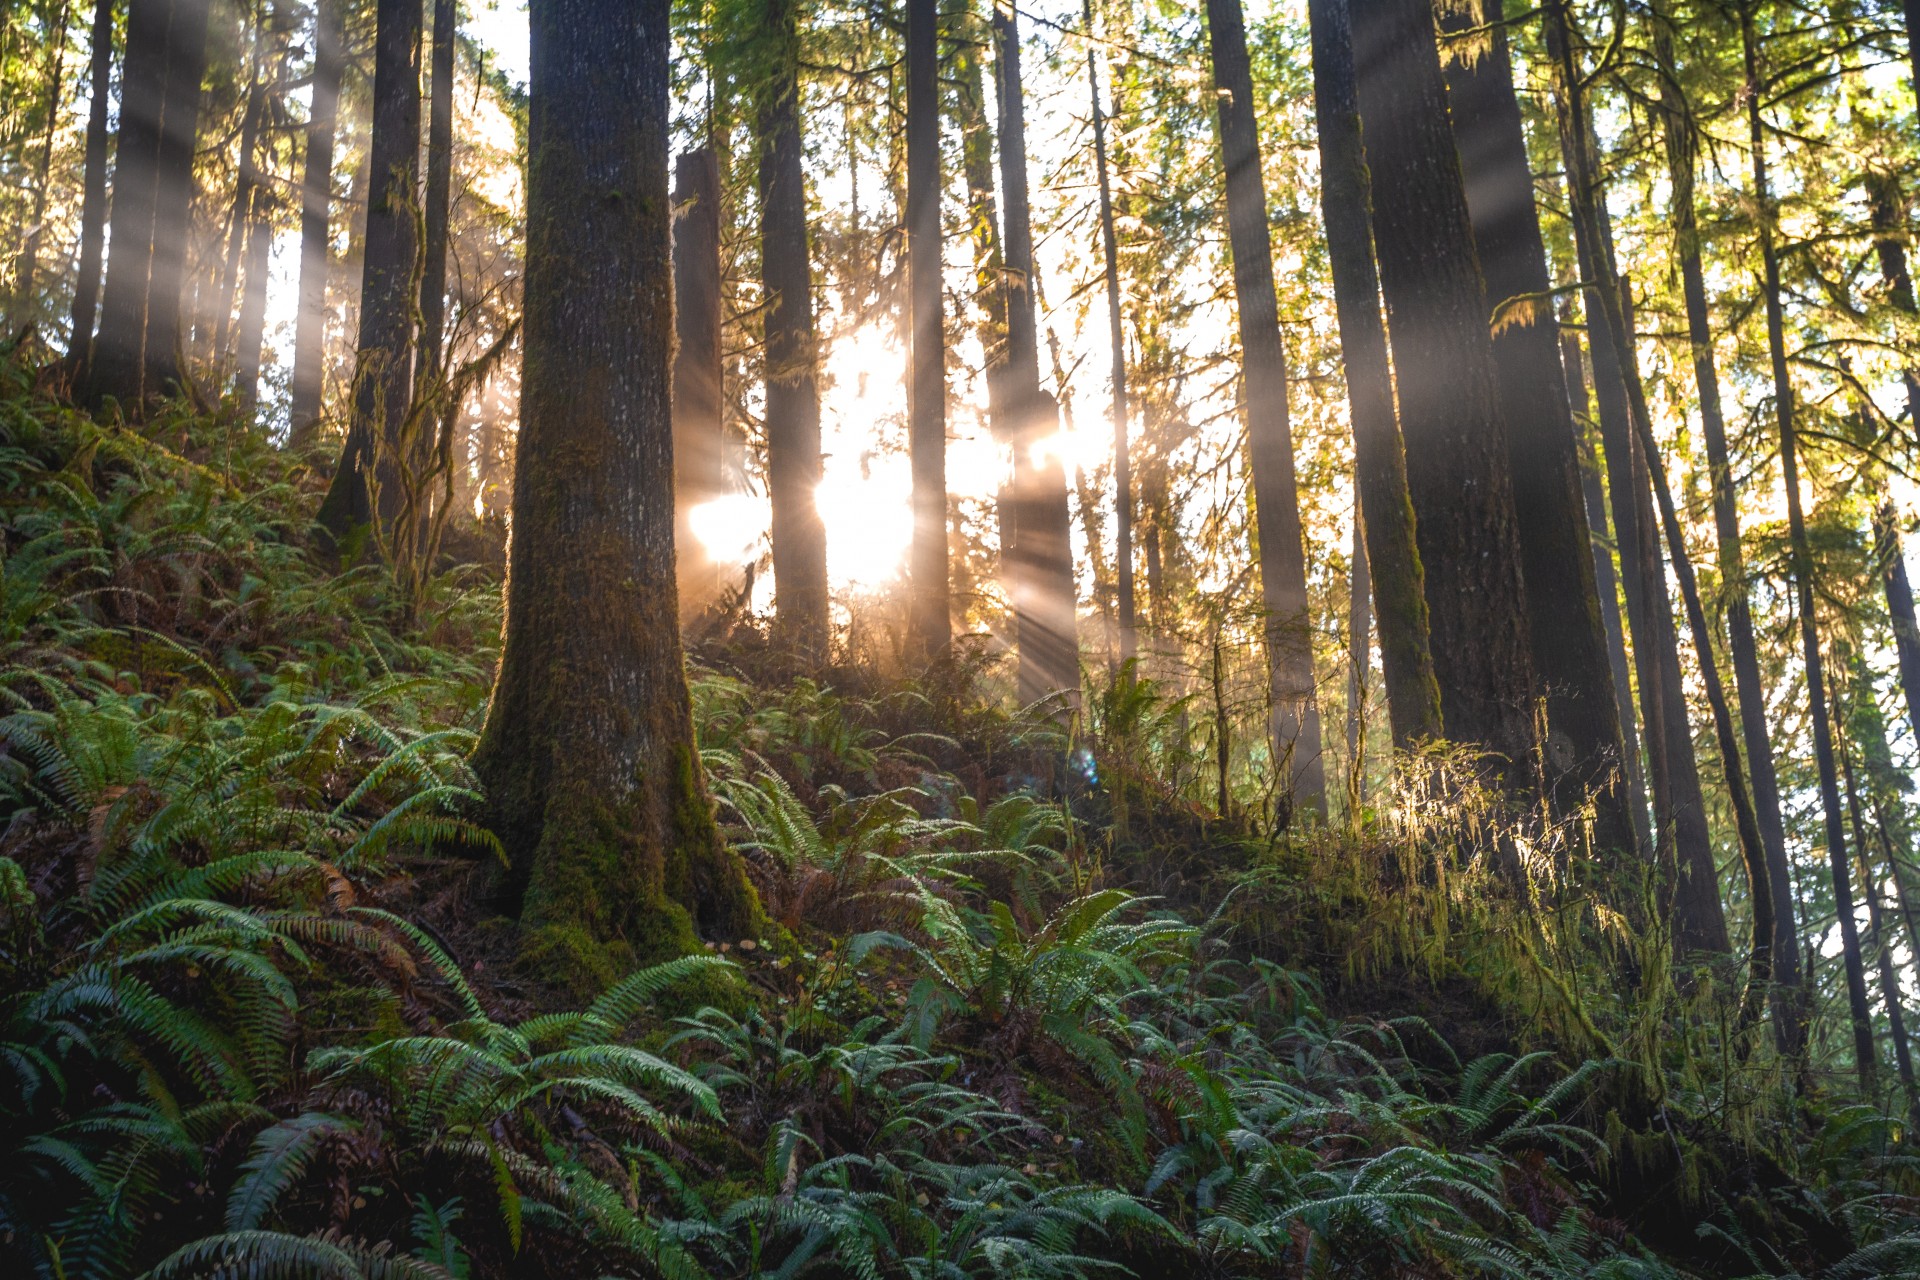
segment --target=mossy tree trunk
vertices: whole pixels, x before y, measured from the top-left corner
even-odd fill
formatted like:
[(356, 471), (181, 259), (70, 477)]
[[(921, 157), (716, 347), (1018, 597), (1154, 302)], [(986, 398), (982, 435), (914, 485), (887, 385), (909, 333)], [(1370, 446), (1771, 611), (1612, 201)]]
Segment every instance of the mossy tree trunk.
[(1012, 421), (1008, 434), (1014, 451), (1011, 577), (1019, 655), (1018, 688), (1022, 703), (1079, 690), (1076, 587), (1071, 548), (1071, 518), (1065, 470), (1057, 444), (1060, 421), (1059, 405), (1041, 390), (1020, 37), (1013, 5), (995, 0), (993, 12), (1001, 178), (1005, 207), (1001, 285), (1005, 298), (1005, 363), (998, 374), (1002, 404)]
[(336, 542), (375, 520), (376, 489), (381, 520), (393, 519), (400, 499), (398, 478), (385, 474), (412, 400), (415, 371), (414, 325), (418, 300), (418, 182), (421, 123), (420, 69), (423, 28), (423, 0), (378, 0), (374, 46), (372, 133), (358, 337), (349, 426), (342, 457), (317, 519)]
[(1489, 303), (1497, 379), (1523, 563), (1530, 640), (1547, 715), (1546, 771), (1549, 794), (1560, 813), (1593, 804), (1595, 845), (1603, 854), (1631, 863), (1637, 860), (1618, 709), (1615, 703), (1594, 576), (1574, 430), (1563, 372), (1546, 257), (1500, 0), (1476, 0), (1445, 12), (1442, 26), (1450, 35), (1472, 32), (1492, 45), (1476, 59), (1457, 54), (1447, 63), (1446, 80), (1475, 242)]
[[(1659, 547), (1660, 533), (1653, 507), (1649, 466), (1632, 421), (1632, 386), (1639, 370), (1620, 303), (1610, 224), (1592, 152), (1592, 130), (1566, 14), (1550, 3), (1543, 18), (1548, 50), (1555, 63), (1555, 104), (1563, 154), (1569, 158), (1568, 194), (1581, 275), (1599, 421), (1641, 710), (1655, 823), (1655, 858), (1662, 877), (1661, 891), (1674, 921), (1674, 946), (1680, 952), (1725, 952), (1729, 945), (1678, 655), (1678, 635)], [(1608, 312), (1622, 322), (1618, 338)]]
[(668, 187), (667, 0), (534, 0), (522, 424), (517, 448), (506, 628), (499, 674), (475, 763), (511, 867), (501, 904), (520, 917), (533, 958), (548, 957), (568, 975), (607, 977), (622, 964), (685, 952), (700, 934), (731, 940), (756, 933), (761, 915), (740, 861), (720, 844), (698, 762), (676, 615), (670, 366), (673, 340)]
[(1577, 422), (1587, 434), (1582, 446), (1581, 471), (1583, 495), (1592, 542), (1595, 583), (1607, 645), (1610, 673), (1622, 737), (1630, 799), (1630, 816), (1642, 854), (1652, 851), (1655, 844), (1648, 815), (1648, 794), (1634, 709), (1634, 695), (1625, 641), (1625, 622), (1621, 615), (1619, 579), (1613, 556), (1613, 539), (1601, 462), (1589, 430), (1593, 417), (1578, 335), (1562, 332), (1562, 358), (1568, 395)]
[(759, 34), (764, 60), (757, 89), (756, 117), (765, 346), (767, 468), (771, 513), (770, 537), (776, 620), (788, 643), (805, 654), (824, 655), (828, 639), (828, 585), (826, 536), (815, 498), (822, 472), (817, 340), (814, 317), (799, 83), (798, 0), (765, 0)]
[(1315, 0), (1309, 5), (1317, 129), (1321, 164), (1321, 196), (1352, 426), (1356, 474), (1393, 740), (1402, 748), (1443, 736), (1442, 712), (1429, 641), (1429, 616), (1395, 401), (1373, 251), (1370, 179), (1365, 165), (1347, 0)]
[(1326, 816), (1324, 745), (1315, 686), (1312, 625), (1288, 401), (1288, 386), (1272, 263), (1272, 246), (1241, 0), (1208, 0), (1207, 13), (1242, 361), (1242, 378), (1255, 504), (1270, 686), (1269, 726), (1276, 761), (1287, 763), (1285, 789), (1294, 807)]
[(1486, 751), (1507, 788), (1529, 800), (1538, 787), (1534, 665), (1528, 642), (1522, 564), (1484, 288), (1477, 263), (1461, 171), (1449, 125), (1432, 8), (1425, 0), (1361, 0), (1353, 6), (1353, 45), (1368, 167), (1373, 180), (1375, 241), (1397, 383), (1408, 480), (1425, 579), (1432, 652), (1448, 738)]

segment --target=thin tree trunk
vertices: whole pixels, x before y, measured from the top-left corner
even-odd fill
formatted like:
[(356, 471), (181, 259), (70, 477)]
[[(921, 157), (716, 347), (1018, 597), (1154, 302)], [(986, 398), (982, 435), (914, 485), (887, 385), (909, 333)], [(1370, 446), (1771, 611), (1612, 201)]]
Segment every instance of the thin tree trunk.
[(922, 660), (944, 654), (951, 639), (946, 482), (946, 398), (941, 215), (940, 110), (937, 0), (907, 0), (906, 63), (907, 99), (907, 185), (906, 208), (910, 345), (909, 438), (912, 479), (913, 532), (910, 559), (911, 597), (909, 644)]
[[(197, 349), (223, 374), (230, 352), (235, 296), (248, 250), (248, 240), (255, 218), (253, 204), (260, 182), (256, 162), (259, 135), (267, 105), (268, 90), (263, 63), (267, 36), (263, 24), (256, 23), (250, 65), (250, 79), (239, 142), (235, 189), (227, 221), (227, 239), (218, 291), (212, 303), (215, 311), (211, 340), (207, 332), (207, 315), (196, 314)], [(205, 311), (203, 303), (195, 308), (197, 314)]]
[(474, 762), (511, 867), (502, 903), (520, 917), (528, 961), (563, 982), (600, 985), (608, 973), (698, 948), (698, 934), (725, 941), (757, 936), (762, 916), (741, 864), (718, 838), (696, 750), (674, 600), (671, 369), (673, 335), (667, 159), (668, 145), (668, 0), (533, 0), (529, 149), (525, 356), (506, 625), (498, 679)]
[(129, 413), (141, 413), (148, 399), (169, 392), (178, 378), (177, 360), (180, 282), (192, 188), (192, 160), (205, 51), (209, 0), (130, 0), (110, 234), (112, 243), (101, 299), (99, 332), (95, 335), (81, 398), (94, 407), (112, 397)]
[(1920, 621), (1916, 621), (1916, 610), (1895, 513), (1890, 501), (1883, 501), (1876, 510), (1874, 524), (1883, 589), (1896, 648), (1898, 676), (1916, 738), (1920, 738)]
[(1071, 546), (1071, 516), (1064, 464), (1058, 446), (1061, 408), (1040, 388), (1035, 268), (1031, 227), (1020, 38), (1013, 5), (995, 0), (993, 15), (1001, 177), (1005, 222), (1003, 239), (1006, 340), (1002, 400), (1017, 424), (1012, 435), (1014, 465), (1013, 594), (1019, 655), (1018, 688), (1023, 705), (1063, 693), (1079, 693), (1076, 585)]
[(392, 467), (405, 443), (399, 438), (413, 397), (415, 370), (414, 323), (418, 298), (418, 179), (421, 115), (420, 70), (423, 17), (421, 0), (379, 0), (376, 17), (370, 182), (350, 423), (341, 459), (317, 519), (337, 543), (358, 528), (393, 520), (401, 501), (399, 478)]
[(1354, 441), (1356, 484), (1366, 531), (1367, 553), (1377, 611), (1384, 678), (1394, 742), (1402, 748), (1443, 736), (1440, 695), (1429, 645), (1429, 616), (1400, 430), (1397, 419), (1373, 250), (1370, 183), (1362, 142), (1347, 0), (1314, 0), (1309, 4), (1316, 116), (1321, 164), (1321, 195)]
[(86, 362), (99, 300), (101, 267), (107, 207), (107, 158), (110, 136), (108, 128), (113, 60), (114, 0), (95, 0), (91, 37), (89, 81), (90, 105), (85, 151), (79, 263), (72, 306), (68, 351), (68, 363), (77, 368)]
[(63, 87), (62, 69), (68, 45), (67, 30), (70, 6), (63, 0), (52, 20), (45, 106), (45, 126), (34, 168), (33, 194), (29, 226), (24, 236), (16, 275), (14, 305), (9, 327), (16, 329), (31, 322), (39, 313), (34, 294), (38, 271), (38, 258), (50, 192), (49, 173)]
[(1712, 490), (1720, 576), (1729, 636), (1729, 648), (1755, 808), (1774, 897), (1773, 980), (1783, 991), (1775, 1006), (1776, 1031), (1788, 1052), (1798, 1049), (1797, 999), (1787, 993), (1800, 984), (1798, 931), (1790, 891), (1791, 878), (1767, 713), (1766, 692), (1759, 665), (1724, 418), (1721, 405), (1694, 200), (1695, 168), (1694, 125), (1678, 81), (1666, 18), (1655, 14), (1654, 51), (1661, 73), (1661, 115), (1672, 188), (1671, 209)]
[(1544, 8), (1548, 51), (1555, 64), (1555, 97), (1581, 274), (1587, 283), (1586, 312), (1616, 541), (1619, 549), (1646, 740), (1656, 830), (1655, 863), (1666, 910), (1673, 918), (1675, 951), (1725, 953), (1729, 945), (1679, 664), (1677, 632), (1660, 557), (1660, 532), (1651, 494), (1650, 462), (1635, 425), (1638, 372), (1611, 245), (1611, 233), (1592, 150), (1591, 131), (1565, 12), (1551, 0)]
[(1313, 667), (1313, 632), (1289, 415), (1287, 378), (1272, 265), (1272, 248), (1243, 15), (1239, 0), (1207, 0), (1207, 14), (1241, 344), (1245, 410), (1255, 501), (1271, 695), (1269, 726), (1276, 763), (1285, 763), (1287, 791), (1294, 806), (1324, 817), (1327, 812), (1324, 750)]
[[(1608, 507), (1600, 461), (1589, 440), (1582, 445), (1581, 470), (1583, 497), (1591, 536), (1595, 583), (1606, 640), (1612, 685), (1622, 737), (1632, 821), (1639, 851), (1647, 857), (1656, 846), (1649, 820), (1647, 786), (1635, 716), (1635, 704), (1621, 612), (1619, 582), (1614, 563)], [(1576, 425), (1582, 429), (1593, 420), (1578, 336), (1564, 331), (1561, 339), (1565, 379)]]
[(1867, 799), (1873, 815), (1880, 851), (1884, 855), (1904, 928), (1911, 963), (1920, 971), (1920, 918), (1908, 889), (1911, 860), (1901, 855), (1911, 847), (1911, 837), (1897, 800), (1911, 783), (1906, 773), (1895, 765), (1887, 740), (1886, 725), (1871, 690), (1871, 681), (1861, 657), (1856, 657), (1855, 685), (1866, 691), (1854, 699), (1847, 736), (1860, 750), (1866, 777)]
[(265, 187), (256, 188), (248, 237), (245, 285), (238, 325), (235, 395), (249, 418), (257, 402), (264, 338), (264, 326), (273, 231), (271, 219), (271, 199)]
[[(1134, 573), (1132, 560), (1133, 512), (1129, 398), (1115, 227), (1108, 166), (1105, 114), (1101, 105), (1094, 42), (1088, 38), (1087, 67), (1107, 302), (1111, 365), (1113, 447), (1115, 484), (1116, 554), (1116, 608), (1121, 662), (1137, 656)], [(1083, 0), (1083, 19), (1090, 37), (1093, 29), (1092, 0)]]
[(1369, 694), (1371, 662), (1371, 587), (1363, 518), (1357, 498), (1351, 552), (1349, 627), (1350, 668), (1347, 726), (1348, 799), (1350, 816), (1356, 816), (1365, 800), (1365, 747), (1366, 705)]
[(445, 377), (442, 369), (447, 283), (448, 232), (450, 211), (456, 38), (458, 20), (455, 0), (433, 0), (433, 31), (430, 60), (431, 85), (427, 137), (427, 169), (424, 199), (424, 238), (420, 292), (420, 328), (419, 341), (421, 372), (427, 378)]
[(291, 383), (291, 427), (296, 448), (309, 444), (322, 411), (333, 158), (341, 81), (345, 60), (341, 0), (314, 0), (315, 45), (311, 104), (306, 130), (304, 176), (302, 186), (301, 267)]
[(1533, 195), (1533, 177), (1512, 72), (1502, 0), (1477, 0), (1467, 7), (1445, 9), (1441, 27), (1450, 33), (1474, 30), (1492, 46), (1478, 58), (1455, 57), (1446, 68), (1448, 96), (1477, 252), (1487, 296), (1528, 608), (1528, 633), (1547, 717), (1546, 765), (1549, 796), (1563, 814), (1592, 804), (1595, 846), (1606, 854), (1632, 862), (1635, 848), (1619, 712), (1614, 698), (1593, 568), (1576, 441), (1562, 365), (1546, 255)]
[[(1869, 929), (1864, 946), (1875, 954), (1882, 999), (1894, 1051), (1897, 1072), (1910, 1112), (1920, 1109), (1920, 1093), (1917, 1089), (1898, 981), (1893, 964), (1891, 943), (1884, 926), (1878, 888), (1867, 858), (1869, 842), (1850, 753), (1843, 748), (1840, 755), (1847, 809), (1854, 842), (1855, 866), (1861, 878), (1862, 893), (1868, 909)], [(1855, 697), (1860, 695), (1859, 682), (1856, 674)], [(1872, 697), (1870, 683), (1865, 694)]]
[(761, 277), (765, 298), (765, 335), (767, 468), (772, 510), (771, 543), (776, 615), (790, 643), (803, 654), (825, 656), (828, 640), (828, 588), (826, 536), (814, 497), (822, 474), (818, 372), (800, 113), (797, 0), (767, 0), (763, 31), (776, 47), (758, 115), (762, 266)]
[(1433, 657), (1448, 738), (1483, 749), (1510, 790), (1530, 800), (1538, 788), (1534, 668), (1526, 637), (1526, 609), (1521, 559), (1484, 289), (1478, 270), (1459, 163), (1450, 131), (1431, 8), (1424, 0), (1362, 0), (1353, 9), (1353, 45), (1368, 166), (1374, 181), (1375, 241), (1397, 380), (1408, 480), (1425, 579)]
[(1840, 929), (1860, 1081), (1864, 1093), (1873, 1095), (1876, 1058), (1862, 956), (1852, 898), (1845, 829), (1812, 582), (1813, 564), (1801, 500), (1794, 403), (1785, 345), (1778, 253), (1773, 239), (1776, 214), (1770, 193), (1763, 122), (1758, 94), (1761, 90), (1752, 3), (1740, 7), (1753, 182), (1764, 277), (1764, 298), (1781, 462), (1788, 509), (1791, 566), (1795, 585), (1815, 751), (1835, 905)]
[(705, 145), (677, 156), (673, 248), (677, 345), (673, 365), (673, 421), (676, 518), (675, 539), (682, 622), (712, 605), (718, 586), (711, 557), (693, 534), (689, 521), (693, 510), (720, 497), (725, 492), (724, 467), (723, 374), (719, 165), (712, 147)]

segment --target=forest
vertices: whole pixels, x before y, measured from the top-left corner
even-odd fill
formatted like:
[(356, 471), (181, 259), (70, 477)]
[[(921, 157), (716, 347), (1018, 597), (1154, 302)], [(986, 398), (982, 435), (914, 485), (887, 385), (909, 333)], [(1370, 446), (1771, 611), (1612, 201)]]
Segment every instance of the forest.
[(49, 1280), (785, 1280), (1920, 1277), (1920, 629), (1906, 550), (1920, 524), (1920, 308), (1910, 263), (1920, 181), (1920, 2), (1832, 0), (0, 0), (0, 1275)]

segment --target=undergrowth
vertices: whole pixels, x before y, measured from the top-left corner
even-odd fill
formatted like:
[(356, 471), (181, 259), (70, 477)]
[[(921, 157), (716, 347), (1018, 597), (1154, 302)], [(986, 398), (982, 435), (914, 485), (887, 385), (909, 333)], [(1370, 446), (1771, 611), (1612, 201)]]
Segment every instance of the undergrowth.
[(1352, 829), (1278, 833), (1210, 808), (1210, 779), (1175, 697), (1129, 668), (1089, 692), (1084, 717), (1012, 711), (979, 693), (982, 656), (913, 682), (850, 669), (793, 677), (750, 632), (704, 650), (691, 678), (704, 758), (724, 830), (746, 859), (779, 937), (711, 940), (710, 952), (631, 973), (584, 1008), (568, 1007), (516, 963), (511, 926), (478, 913), (467, 882), (499, 849), (469, 818), (478, 796), (464, 760), (482, 716), (498, 626), (498, 581), (450, 569), (404, 602), (376, 569), (334, 572), (307, 545), (319, 482), (291, 457), (220, 419), (165, 414), (137, 434), (62, 412), (8, 365), (0, 424), (0, 1271), (49, 1277), (204, 1276), (1479, 1276), (1877, 1275), (1920, 1267), (1913, 1166), (1902, 1124), (1784, 1067), (1733, 1029), (1736, 972), (1673, 972), (1659, 939), (1607, 911), (1576, 831), (1511, 822), (1448, 759), (1405, 760)]

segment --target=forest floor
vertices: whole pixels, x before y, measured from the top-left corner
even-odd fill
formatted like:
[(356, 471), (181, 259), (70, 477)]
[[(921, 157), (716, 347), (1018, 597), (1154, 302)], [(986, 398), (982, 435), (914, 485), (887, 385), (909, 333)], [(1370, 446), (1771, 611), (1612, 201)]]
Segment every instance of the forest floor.
[(725, 832), (746, 859), (774, 927), (581, 994), (519, 965), (512, 923), (485, 917), (470, 888), (496, 847), (470, 819), (478, 795), (465, 761), (484, 713), (499, 623), (497, 572), (450, 569), (409, 607), (377, 566), (337, 572), (308, 540), (321, 483), (310, 467), (216, 415), (169, 412), (137, 431), (97, 425), (41, 395), (17, 360), (0, 377), (0, 1273), (50, 1276), (1094, 1276), (1699, 1276), (1920, 1274), (1920, 1181), (1903, 1124), (1733, 1031), (1737, 969), (1672, 970), (1662, 943), (1596, 909), (1553, 830), (1513, 829), (1542, 854), (1521, 892), (1483, 866), (1497, 820), (1442, 759), (1408, 761), (1353, 829), (1264, 834), (1244, 816), (1220, 818), (1178, 698), (1130, 672), (1098, 678), (1075, 721), (1007, 709), (984, 656), (908, 679), (863, 669), (798, 671), (747, 627), (697, 650), (691, 675), (704, 764)]

